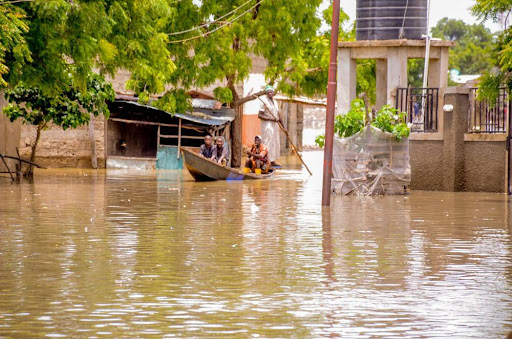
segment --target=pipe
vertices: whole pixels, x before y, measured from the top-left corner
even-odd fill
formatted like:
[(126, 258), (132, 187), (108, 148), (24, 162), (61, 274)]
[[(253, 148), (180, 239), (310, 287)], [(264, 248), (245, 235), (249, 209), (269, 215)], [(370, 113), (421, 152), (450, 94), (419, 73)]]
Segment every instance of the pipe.
[(336, 77), (337, 63), (338, 38), (340, 9), (340, 0), (333, 0), (333, 8), (331, 34), (330, 57), (327, 92), (327, 106), (326, 115), (325, 136), (323, 174), (322, 201), (322, 206), (330, 206), (331, 192), (332, 164), (334, 129), (334, 121), (335, 105), (337, 81)]

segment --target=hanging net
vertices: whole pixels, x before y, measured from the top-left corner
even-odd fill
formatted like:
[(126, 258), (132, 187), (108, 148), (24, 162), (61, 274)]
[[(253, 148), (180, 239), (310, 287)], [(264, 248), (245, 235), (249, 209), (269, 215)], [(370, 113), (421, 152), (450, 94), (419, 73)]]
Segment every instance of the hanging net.
[(371, 126), (366, 126), (362, 131), (346, 138), (334, 137), (333, 160), (333, 170), (332, 189), (336, 194), (351, 195), (397, 195), (404, 194), (410, 182), (409, 139), (404, 138), (399, 143), (395, 136)]

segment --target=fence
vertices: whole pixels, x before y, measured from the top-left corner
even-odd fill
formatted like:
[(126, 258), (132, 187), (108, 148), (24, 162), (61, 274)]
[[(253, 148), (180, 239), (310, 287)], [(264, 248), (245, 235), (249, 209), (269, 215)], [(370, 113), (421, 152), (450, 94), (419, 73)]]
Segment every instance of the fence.
[(498, 97), (492, 105), (488, 100), (477, 100), (477, 88), (471, 88), (469, 98), (468, 121), (468, 133), (506, 133), (506, 128), (507, 116), (510, 105), (510, 103), (507, 92), (505, 88), (500, 88)]
[(411, 129), (412, 132), (438, 132), (438, 106), (439, 88), (398, 88), (397, 91), (395, 101), (395, 107), (399, 110), (407, 113), (407, 121), (412, 124)]

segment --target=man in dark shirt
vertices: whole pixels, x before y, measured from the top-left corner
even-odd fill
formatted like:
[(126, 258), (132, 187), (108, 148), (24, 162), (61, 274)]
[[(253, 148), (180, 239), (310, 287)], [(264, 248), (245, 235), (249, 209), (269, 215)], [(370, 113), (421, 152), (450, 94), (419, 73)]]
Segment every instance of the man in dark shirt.
[(200, 147), (199, 155), (200, 155), (208, 159), (211, 159), (213, 152), (214, 148), (212, 145), (212, 138), (210, 135), (206, 135), (204, 139), (204, 145), (203, 143)]
[(229, 161), (228, 149), (224, 146), (224, 141), (223, 137), (220, 136), (216, 138), (216, 146), (213, 151), (211, 159), (221, 165), (225, 166)]

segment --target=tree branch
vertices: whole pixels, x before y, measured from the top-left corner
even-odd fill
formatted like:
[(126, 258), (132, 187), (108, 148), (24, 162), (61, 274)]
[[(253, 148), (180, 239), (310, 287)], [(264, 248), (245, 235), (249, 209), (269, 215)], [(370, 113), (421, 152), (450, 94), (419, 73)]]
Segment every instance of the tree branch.
[(245, 103), (256, 99), (260, 96), (264, 95), (266, 91), (262, 90), (260, 91), (255, 93), (239, 99), (234, 101), (234, 104), (237, 105), (241, 105)]
[(233, 97), (233, 104), (237, 105), (235, 104), (238, 102), (239, 98), (239, 96), (236, 90), (236, 88), (233, 81), (233, 77), (229, 76), (226, 77), (227, 81), (227, 87), (231, 90)]

